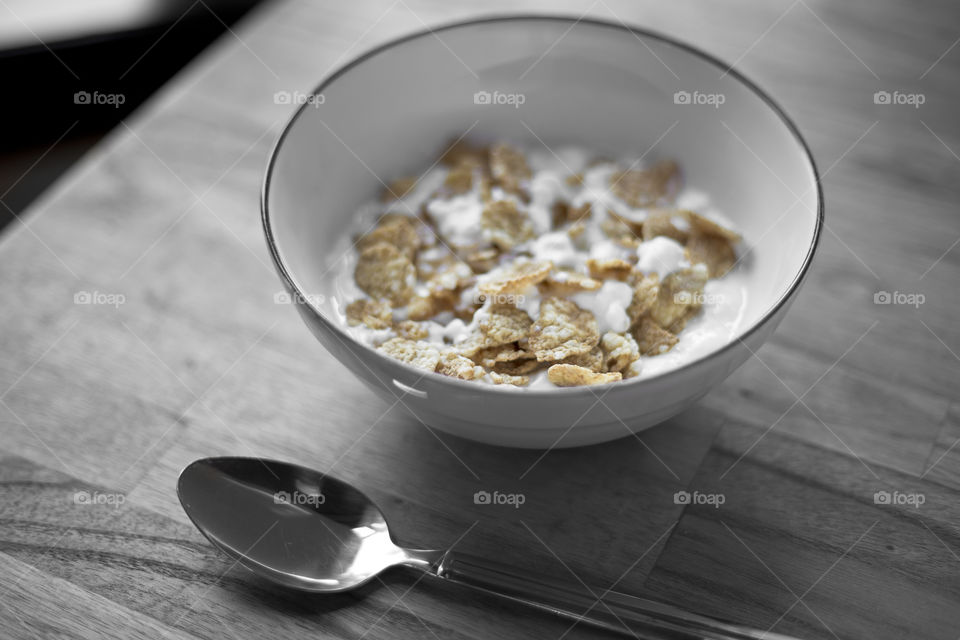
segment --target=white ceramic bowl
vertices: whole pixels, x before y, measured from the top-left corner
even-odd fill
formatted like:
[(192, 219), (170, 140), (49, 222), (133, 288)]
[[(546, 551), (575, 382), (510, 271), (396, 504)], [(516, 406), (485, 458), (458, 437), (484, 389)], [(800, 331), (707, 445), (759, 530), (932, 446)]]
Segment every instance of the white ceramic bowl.
[[(741, 365), (769, 336), (782, 319), (811, 261), (822, 227), (823, 203), (814, 161), (795, 126), (769, 97), (737, 72), (695, 48), (646, 31), (598, 21), (556, 17), (526, 16), (485, 19), (447, 26), (401, 38), (359, 57), (328, 77), (290, 120), (271, 156), (262, 193), (263, 226), (273, 259), (287, 289), (305, 302), (296, 306), (319, 342), (374, 391), (392, 402), (397, 396), (420, 421), (451, 434), (498, 445), (537, 448), (577, 446), (611, 440), (656, 424), (686, 409)], [(724, 346), (681, 367), (656, 376), (599, 387), (523, 390), (463, 381), (417, 370), (350, 339), (333, 313), (330, 265), (342, 258), (333, 251), (343, 234), (351, 233), (357, 206), (377, 194), (383, 181), (424, 171), (447, 142), (470, 129), (470, 137), (513, 140), (533, 146), (575, 144), (615, 157), (642, 154), (655, 145), (649, 157), (677, 159), (688, 183), (708, 193), (714, 205), (733, 221), (751, 249), (742, 267), (749, 288), (740, 336)], [(477, 103), (475, 93), (522, 94), (523, 105)]]

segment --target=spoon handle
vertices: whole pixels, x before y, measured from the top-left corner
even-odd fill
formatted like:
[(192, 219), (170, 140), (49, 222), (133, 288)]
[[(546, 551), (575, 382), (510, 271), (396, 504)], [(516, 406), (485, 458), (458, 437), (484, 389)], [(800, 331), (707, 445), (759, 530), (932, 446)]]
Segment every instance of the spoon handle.
[(790, 637), (722, 622), (661, 603), (608, 590), (591, 588), (581, 583), (572, 586), (570, 582), (547, 576), (517, 572), (517, 568), (470, 556), (449, 550), (436, 567), (436, 575), (445, 579), (548, 611), (576, 621), (639, 638), (684, 640), (688, 639), (713, 640), (795, 640)]

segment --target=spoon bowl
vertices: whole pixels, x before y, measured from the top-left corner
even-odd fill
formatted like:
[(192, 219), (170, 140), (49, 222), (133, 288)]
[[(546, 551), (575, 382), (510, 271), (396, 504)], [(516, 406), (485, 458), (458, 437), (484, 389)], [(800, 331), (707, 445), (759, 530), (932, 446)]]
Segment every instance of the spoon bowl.
[(178, 482), (178, 496), (188, 517), (213, 544), (251, 570), (285, 586), (305, 591), (334, 593), (353, 589), (365, 584), (387, 568), (397, 565), (427, 565), (440, 557), (442, 552), (418, 552), (402, 549), (391, 539), (384, 516), (369, 498), (349, 484), (310, 469), (281, 462), (251, 458), (206, 458), (193, 462), (182, 471)]

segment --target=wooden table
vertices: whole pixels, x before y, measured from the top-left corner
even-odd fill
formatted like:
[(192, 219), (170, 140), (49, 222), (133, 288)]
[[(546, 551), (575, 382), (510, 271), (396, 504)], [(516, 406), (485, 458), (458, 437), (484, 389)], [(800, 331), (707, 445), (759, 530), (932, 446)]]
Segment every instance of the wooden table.
[[(362, 1), (347, 3), (268, 3), (215, 44), (77, 166), (5, 234), (0, 250), (0, 456), (0, 636), (29, 638), (61, 631), (83, 637), (483, 638), (591, 637), (591, 630), (399, 572), (357, 594), (317, 598), (276, 592), (216, 553), (184, 517), (173, 492), (177, 472), (193, 458), (224, 453), (277, 457), (328, 470), (357, 484), (381, 504), (404, 543), (461, 548), (600, 586), (663, 598), (694, 610), (809, 638), (955, 638), (960, 628), (960, 403), (960, 325), (956, 321), (960, 267), (960, 123), (957, 119), (960, 8), (948, 2), (901, 3), (889, 0), (664, 3), (602, 0), (592, 3), (487, 0), (482, 11), (554, 11), (634, 23), (683, 38), (738, 66), (778, 98), (806, 136), (823, 172), (828, 222), (816, 263), (791, 313), (769, 344), (697, 407), (641, 436), (575, 451), (507, 451), (434, 434), (368, 392), (311, 338), (291, 307), (272, 302), (281, 286), (267, 258), (258, 217), (258, 192), (266, 155), (291, 107), (273, 103), (275, 91), (309, 90), (328, 70), (392, 36), (477, 13), (442, 1)], [(524, 493), (521, 509), (473, 504), (475, 490)], [(925, 96), (921, 106), (874, 104), (877, 90)], [(723, 495), (722, 506), (676, 504), (677, 491)], [(878, 291), (924, 295), (923, 305), (873, 303)], [(74, 304), (85, 291), (101, 304)]]

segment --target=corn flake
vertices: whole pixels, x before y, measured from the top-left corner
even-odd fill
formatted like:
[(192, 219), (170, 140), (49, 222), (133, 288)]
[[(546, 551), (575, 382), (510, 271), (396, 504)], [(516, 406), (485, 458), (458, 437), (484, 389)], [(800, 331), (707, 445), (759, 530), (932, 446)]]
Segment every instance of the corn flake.
[(668, 197), (675, 190), (679, 175), (679, 169), (674, 161), (663, 161), (646, 170), (633, 170), (619, 171), (612, 174), (610, 180), (611, 188), (616, 195), (633, 208), (644, 208), (654, 205)]
[(620, 258), (604, 259), (599, 259), (591, 258), (586, 261), (587, 267), (592, 278), (600, 280), (610, 279), (614, 279), (623, 281), (628, 279), (631, 273), (633, 265), (628, 261)]
[(660, 288), (659, 277), (655, 274), (646, 275), (634, 270), (633, 277), (635, 280), (633, 284), (633, 296), (630, 304), (627, 309), (627, 313), (630, 319), (631, 325), (636, 324), (643, 315), (650, 311), (657, 302)]
[(374, 229), (360, 237), (357, 241), (357, 247), (361, 251), (382, 242), (392, 245), (407, 255), (412, 259), (423, 243), (416, 227), (422, 224), (417, 218), (401, 214), (390, 214), (381, 218)]
[(380, 345), (379, 350), (400, 361), (421, 369), (432, 372), (436, 369), (441, 357), (439, 349), (430, 343), (415, 341), (397, 337), (389, 340)]
[(429, 331), (424, 324), (411, 320), (405, 320), (395, 324), (393, 328), (396, 334), (400, 337), (410, 340), (419, 340), (429, 338)]
[(642, 235), (644, 242), (658, 236), (665, 236), (675, 240), (682, 244), (687, 240), (688, 232), (680, 228), (675, 225), (675, 218), (686, 221), (686, 216), (679, 212), (667, 209), (657, 209), (649, 212), (647, 217), (642, 226)]
[(491, 381), (495, 384), (507, 384), (515, 386), (527, 386), (530, 382), (530, 378), (527, 376), (523, 376), (513, 375), (491, 371), (489, 374)]
[(601, 346), (603, 353), (603, 363), (605, 371), (614, 371), (625, 372), (631, 364), (640, 358), (640, 351), (637, 342), (631, 335), (612, 332), (606, 332), (601, 339)]
[(390, 305), (385, 301), (362, 298), (347, 305), (346, 310), (347, 321), (350, 326), (356, 326), (362, 324), (372, 329), (384, 329), (390, 327), (392, 320), (392, 311)]
[(490, 150), (490, 172), (495, 181), (507, 191), (513, 193), (519, 193), (521, 181), (530, 179), (532, 174), (523, 154), (514, 148), (504, 143), (500, 143), (493, 146)]
[(635, 332), (636, 343), (640, 352), (645, 356), (654, 356), (663, 354), (670, 350), (678, 341), (677, 336), (670, 332), (664, 329), (654, 321), (648, 318), (644, 318), (640, 323)]
[(563, 297), (586, 291), (595, 291), (601, 288), (602, 282), (577, 271), (562, 269), (552, 271), (540, 285), (541, 290), (547, 295)]
[(598, 324), (592, 313), (579, 307), (571, 300), (555, 297), (547, 297), (541, 301), (538, 317), (532, 328), (528, 339), (530, 348), (535, 354), (538, 361), (557, 361), (591, 351), (599, 342)]
[(558, 386), (565, 387), (604, 384), (622, 380), (621, 372), (598, 373), (586, 368), (571, 364), (554, 364), (547, 371), (548, 380)]
[(416, 270), (408, 256), (396, 247), (386, 242), (378, 242), (361, 251), (355, 270), (355, 280), (359, 287), (373, 298), (389, 300), (394, 306), (402, 306), (411, 298), (416, 277)]
[(492, 243), (505, 252), (517, 245), (534, 237), (534, 229), (527, 213), (519, 210), (515, 202), (511, 200), (499, 200), (489, 204), (482, 210), (481, 223)]
[(552, 263), (548, 261), (534, 261), (522, 259), (486, 275), (478, 284), (478, 288), (481, 293), (491, 296), (498, 296), (504, 294), (519, 294), (524, 292), (528, 287), (544, 280), (552, 268)]
[(442, 353), (436, 366), (436, 372), (440, 374), (465, 380), (473, 380), (482, 377), (486, 372), (482, 367), (478, 366), (471, 360), (457, 353), (453, 350), (447, 350)]
[(701, 305), (704, 287), (707, 281), (707, 270), (698, 266), (668, 274), (661, 283), (657, 301), (648, 314), (660, 327), (668, 327), (699, 309)]
[(691, 235), (686, 245), (689, 261), (693, 264), (704, 264), (707, 268), (709, 277), (714, 278), (722, 277), (735, 265), (737, 258), (733, 247), (728, 239), (715, 235), (702, 235), (698, 233)]

